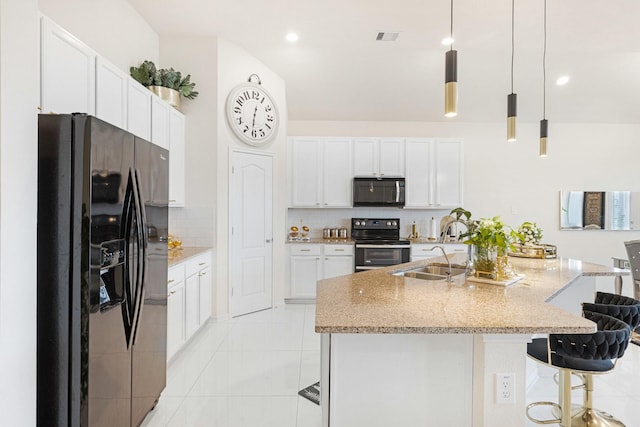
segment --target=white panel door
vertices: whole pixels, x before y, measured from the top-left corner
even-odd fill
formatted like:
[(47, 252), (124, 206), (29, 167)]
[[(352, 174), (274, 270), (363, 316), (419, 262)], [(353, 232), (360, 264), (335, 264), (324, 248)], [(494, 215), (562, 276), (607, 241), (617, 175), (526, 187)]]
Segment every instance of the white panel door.
[(151, 142), (170, 151), (170, 116), (172, 107), (164, 101), (155, 96), (152, 96), (151, 101)]
[(152, 93), (138, 82), (131, 78), (128, 78), (128, 88), (127, 97), (128, 101), (127, 110), (127, 130), (135, 135), (148, 141), (151, 139), (151, 99)]
[(440, 207), (447, 208), (455, 208), (463, 205), (463, 194), (462, 141), (458, 140), (439, 140), (436, 147), (436, 154), (435, 162), (437, 166), (437, 170), (435, 188), (435, 201)]
[(354, 152), (353, 161), (353, 174), (357, 177), (363, 177), (377, 176), (379, 172), (379, 140), (372, 138), (359, 138), (354, 140), (353, 147)]
[(322, 184), (323, 200), (323, 207), (352, 207), (352, 171), (351, 140), (347, 138), (329, 138), (324, 141), (323, 164), (323, 180)]
[(95, 69), (96, 53), (73, 36), (47, 18), (42, 18), (41, 37), (41, 107), (43, 113), (56, 113), (60, 114), (77, 112), (95, 115)]
[(407, 139), (405, 145), (405, 175), (406, 179), (405, 208), (427, 208), (431, 206), (433, 202), (433, 186), (434, 176), (433, 149), (434, 141), (429, 139)]
[(127, 119), (127, 90), (129, 77), (123, 72), (112, 64), (101, 57), (97, 57), (96, 64), (96, 116), (101, 119), (110, 123), (122, 129), (126, 129)]
[(273, 277), (273, 224), (272, 220), (273, 192), (273, 160), (271, 156), (233, 151), (231, 155), (229, 209), (231, 250), (230, 251), (230, 316), (237, 316), (272, 307)]
[(381, 139), (379, 147), (379, 175), (385, 177), (403, 177), (405, 173), (404, 164), (404, 140), (400, 138), (384, 138), (386, 139)]
[(169, 207), (184, 207), (185, 203), (185, 162), (186, 150), (185, 127), (185, 116), (181, 113), (173, 108), (171, 108), (170, 115), (170, 147), (169, 188)]
[(290, 146), (291, 160), (291, 196), (290, 207), (321, 207), (322, 197), (320, 190), (320, 177), (322, 168), (320, 147), (322, 141), (318, 138), (292, 138), (289, 142)]

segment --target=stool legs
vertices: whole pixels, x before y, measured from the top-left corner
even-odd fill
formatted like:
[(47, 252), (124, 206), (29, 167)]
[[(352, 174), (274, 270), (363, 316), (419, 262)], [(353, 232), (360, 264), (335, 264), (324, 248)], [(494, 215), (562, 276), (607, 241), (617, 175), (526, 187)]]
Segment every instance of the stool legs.
[(571, 427), (571, 420), (572, 416), (571, 409), (571, 371), (568, 369), (560, 369), (559, 385), (559, 389), (562, 390), (561, 395), (561, 401), (559, 402), (561, 406), (561, 419), (560, 426), (565, 427)]
[(583, 409), (572, 417), (571, 427), (626, 427), (623, 423), (615, 418), (611, 415), (602, 411), (593, 408), (593, 374), (584, 374), (584, 398)]

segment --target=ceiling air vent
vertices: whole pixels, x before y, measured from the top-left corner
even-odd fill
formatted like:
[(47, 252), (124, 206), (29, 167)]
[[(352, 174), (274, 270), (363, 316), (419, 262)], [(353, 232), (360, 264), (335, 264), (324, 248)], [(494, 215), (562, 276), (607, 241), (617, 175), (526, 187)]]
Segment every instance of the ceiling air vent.
[(399, 33), (397, 32), (379, 32), (377, 35), (376, 40), (379, 41), (395, 41), (398, 37)]

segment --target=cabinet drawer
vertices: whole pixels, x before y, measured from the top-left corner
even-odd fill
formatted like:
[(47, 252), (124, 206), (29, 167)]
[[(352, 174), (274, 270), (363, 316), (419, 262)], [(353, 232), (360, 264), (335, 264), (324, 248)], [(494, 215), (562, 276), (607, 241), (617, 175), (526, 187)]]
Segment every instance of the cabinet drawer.
[(195, 257), (186, 261), (185, 265), (186, 271), (186, 277), (189, 277), (197, 273), (201, 270), (208, 267), (210, 264), (210, 257), (209, 252), (202, 254)]
[(353, 255), (354, 251), (354, 245), (339, 244), (341, 245), (329, 244), (324, 244), (324, 254), (327, 255), (349, 255), (347, 256)]
[(168, 269), (168, 274), (167, 285), (169, 289), (184, 280), (184, 272), (185, 274), (184, 264), (178, 264)]
[(322, 245), (308, 244), (291, 244), (291, 255), (317, 255), (317, 256), (321, 255)]

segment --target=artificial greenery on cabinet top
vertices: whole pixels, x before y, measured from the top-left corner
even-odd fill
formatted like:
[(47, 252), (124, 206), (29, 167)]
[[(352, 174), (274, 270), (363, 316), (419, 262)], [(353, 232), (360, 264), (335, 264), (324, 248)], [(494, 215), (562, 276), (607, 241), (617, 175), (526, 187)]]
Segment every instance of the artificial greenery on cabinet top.
[(130, 76), (146, 87), (153, 86), (161, 86), (176, 90), (183, 96), (189, 99), (193, 99), (198, 96), (198, 92), (194, 90), (195, 84), (190, 81), (190, 73), (183, 78), (181, 72), (177, 71), (172, 68), (168, 68), (157, 69), (155, 65), (152, 61), (145, 60), (139, 67), (130, 67)]

